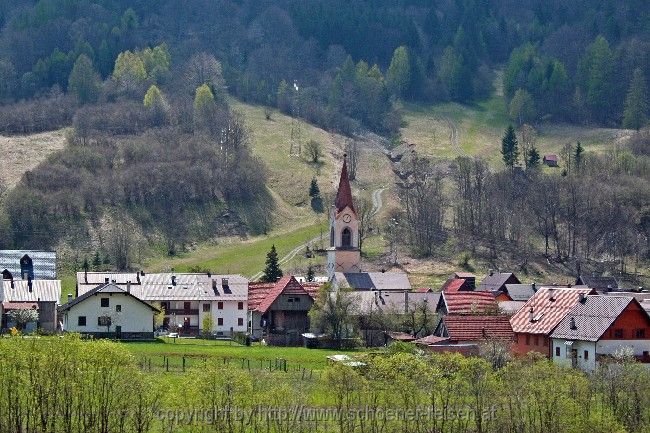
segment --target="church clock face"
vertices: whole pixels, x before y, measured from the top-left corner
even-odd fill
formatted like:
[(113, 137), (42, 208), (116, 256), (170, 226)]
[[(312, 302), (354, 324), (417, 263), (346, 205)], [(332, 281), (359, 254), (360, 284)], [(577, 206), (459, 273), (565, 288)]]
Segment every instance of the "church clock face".
[(343, 221), (346, 223), (349, 223), (351, 220), (351, 216), (349, 214), (345, 214), (343, 217)]

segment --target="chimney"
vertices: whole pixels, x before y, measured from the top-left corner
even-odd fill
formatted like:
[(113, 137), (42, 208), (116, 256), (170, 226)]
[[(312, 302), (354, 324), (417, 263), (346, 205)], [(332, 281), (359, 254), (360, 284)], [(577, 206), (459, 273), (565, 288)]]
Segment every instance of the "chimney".
[(126, 291), (129, 295), (131, 292), (131, 281), (129, 281), (131, 280), (127, 281), (126, 287)]
[(28, 286), (28, 290), (31, 294), (33, 290), (33, 285), (31, 276), (28, 276), (28, 283), (27, 281)]
[(579, 302), (583, 304), (586, 303), (587, 299), (586, 295), (584, 293), (580, 293), (579, 296)]
[(176, 277), (177, 276), (173, 275), (171, 277), (171, 282), (172, 286), (176, 286)]
[(207, 271), (207, 277), (210, 278), (211, 278), (212, 275), (210, 271)]
[(139, 271), (137, 274), (136, 272), (136, 280), (137, 284), (141, 284), (140, 275)]
[(217, 283), (216, 279), (212, 279), (212, 288), (215, 292), (217, 289)]
[(145, 276), (145, 272), (142, 270), (140, 273), (141, 276)]
[(88, 284), (88, 272), (86, 268), (84, 271), (84, 278), (85, 284)]
[(570, 321), (570, 329), (575, 330), (577, 330), (577, 326), (576, 323), (575, 318), (572, 317)]
[(489, 276), (493, 276), (494, 272), (493, 269), (489, 269), (488, 272)]
[(105, 284), (108, 284), (110, 281), (108, 277), (105, 277)]
[(532, 306), (529, 310), (529, 320), (531, 323), (534, 322), (534, 312)]
[(70, 293), (68, 293), (67, 298), (67, 302), (70, 303), (73, 299), (73, 295)]
[(383, 267), (381, 270), (381, 273), (385, 273), (386, 271)]
[(536, 283), (534, 281), (531, 285), (532, 291), (535, 293), (537, 289), (536, 287)]
[(548, 290), (549, 297), (549, 301), (552, 302), (556, 301), (555, 300), (554, 293), (554, 288), (553, 290), (552, 288)]
[(607, 285), (606, 291), (609, 292), (613, 291), (612, 290), (612, 286), (611, 285)]

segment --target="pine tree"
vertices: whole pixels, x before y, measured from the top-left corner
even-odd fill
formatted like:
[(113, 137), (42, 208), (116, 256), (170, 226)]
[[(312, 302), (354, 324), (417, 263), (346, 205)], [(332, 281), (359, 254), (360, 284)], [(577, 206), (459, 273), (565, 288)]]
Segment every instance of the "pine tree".
[(638, 131), (648, 121), (648, 112), (647, 91), (645, 78), (641, 69), (637, 67), (633, 74), (625, 102), (623, 126), (626, 128), (636, 129)]
[(581, 144), (579, 140), (577, 144), (575, 151), (574, 160), (576, 171), (580, 170), (580, 169), (582, 162), (582, 158), (584, 151), (584, 149)]
[(70, 74), (68, 82), (69, 90), (75, 94), (78, 102), (82, 104), (88, 103), (96, 101), (99, 95), (101, 79), (93, 67), (91, 59), (83, 53), (77, 59)]
[(528, 157), (527, 161), (525, 161), (526, 164), (526, 168), (535, 168), (539, 166), (540, 162), (540, 155), (536, 148), (533, 146), (530, 151)]
[(99, 271), (102, 262), (98, 251), (96, 251), (92, 262), (93, 270), (95, 271)]
[(519, 154), (518, 149), (518, 144), (514, 128), (512, 125), (509, 125), (502, 140), (502, 149), (501, 151), (504, 163), (508, 167), (512, 169), (517, 163)]
[(312, 178), (309, 190), (309, 195), (312, 199), (316, 198), (320, 196), (320, 190), (315, 177), (313, 178)]
[(270, 250), (267, 254), (266, 262), (266, 266), (263, 277), (262, 276), (262, 281), (267, 282), (275, 282), (284, 275), (279, 265), (277, 252), (274, 243)]
[(308, 280), (306, 281), (313, 282), (315, 278), (315, 273), (312, 265), (310, 263), (307, 270), (307, 274), (306, 278)]

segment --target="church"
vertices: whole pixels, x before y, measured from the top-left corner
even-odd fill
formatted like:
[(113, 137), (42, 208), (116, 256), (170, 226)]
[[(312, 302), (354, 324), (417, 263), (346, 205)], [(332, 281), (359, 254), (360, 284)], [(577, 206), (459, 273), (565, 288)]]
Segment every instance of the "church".
[(335, 201), (331, 208), (329, 218), (330, 240), (327, 252), (327, 276), (334, 289), (349, 288), (358, 291), (411, 291), (411, 286), (406, 274), (402, 272), (364, 272), (359, 245), (359, 218), (353, 200), (345, 155)]

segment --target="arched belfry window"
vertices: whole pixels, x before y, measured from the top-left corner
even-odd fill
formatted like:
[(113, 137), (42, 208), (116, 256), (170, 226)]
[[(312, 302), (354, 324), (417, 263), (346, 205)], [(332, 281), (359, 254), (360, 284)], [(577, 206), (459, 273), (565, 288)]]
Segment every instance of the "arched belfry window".
[(341, 236), (341, 246), (344, 247), (351, 247), (352, 245), (352, 234), (349, 228), (347, 227), (343, 229)]
[(333, 226), (330, 231), (330, 246), (333, 247), (335, 246), (335, 234)]

